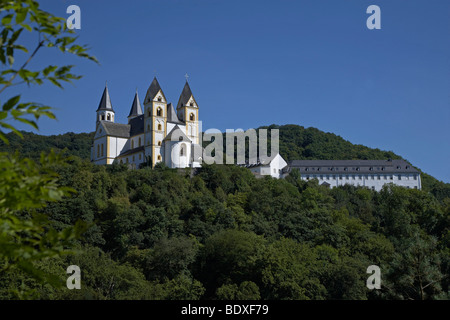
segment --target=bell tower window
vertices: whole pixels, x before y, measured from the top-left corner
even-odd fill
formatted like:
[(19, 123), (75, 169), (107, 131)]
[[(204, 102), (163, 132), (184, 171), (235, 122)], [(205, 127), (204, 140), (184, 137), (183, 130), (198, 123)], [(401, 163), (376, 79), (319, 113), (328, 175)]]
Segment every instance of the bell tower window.
[(162, 111), (161, 107), (158, 107), (157, 112), (157, 116), (162, 116)]
[(195, 115), (192, 113), (190, 113), (190, 118), (189, 116), (190, 121), (195, 121)]
[(107, 120), (110, 121), (111, 121), (111, 116), (109, 113), (107, 116)]

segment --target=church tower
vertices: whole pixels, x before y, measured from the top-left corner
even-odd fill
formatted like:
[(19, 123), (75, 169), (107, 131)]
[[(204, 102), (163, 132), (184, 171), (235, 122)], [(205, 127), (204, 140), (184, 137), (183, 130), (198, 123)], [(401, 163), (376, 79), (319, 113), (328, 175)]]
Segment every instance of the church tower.
[(130, 112), (127, 118), (128, 118), (128, 122), (129, 124), (131, 120), (143, 114), (142, 108), (140, 103), (138, 94), (137, 89), (135, 95)]
[(97, 115), (96, 120), (96, 128), (97, 130), (99, 123), (100, 125), (100, 121), (107, 121), (115, 123), (114, 122), (114, 117), (115, 113), (112, 107), (111, 100), (109, 94), (107, 85), (105, 85), (105, 88), (102, 96), (97, 110), (96, 111)]
[(187, 80), (179, 99), (177, 106), (177, 116), (181, 121), (185, 122), (186, 128), (186, 133), (187, 137), (191, 140), (193, 144), (199, 144), (199, 135), (198, 106), (196, 101), (193, 95)]
[(145, 155), (147, 159), (151, 157), (152, 165), (154, 165), (159, 162), (164, 162), (163, 142), (165, 137), (167, 134), (167, 100), (155, 76), (147, 92), (144, 101), (144, 133)]

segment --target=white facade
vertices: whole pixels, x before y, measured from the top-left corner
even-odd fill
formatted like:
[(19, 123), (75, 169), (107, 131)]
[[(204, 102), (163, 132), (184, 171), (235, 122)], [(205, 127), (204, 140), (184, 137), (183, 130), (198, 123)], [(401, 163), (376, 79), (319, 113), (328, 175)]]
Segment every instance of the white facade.
[(259, 163), (255, 165), (246, 165), (253, 174), (258, 178), (269, 175), (277, 179), (282, 177), (283, 173), (282, 174), (283, 169), (287, 166), (287, 163), (278, 152), (275, 156), (264, 163)]
[(413, 189), (421, 189), (421, 180), (419, 174), (403, 174), (349, 174), (329, 175), (317, 174), (305, 175), (301, 177), (304, 180), (317, 179), (320, 185), (327, 184), (331, 187), (341, 186), (347, 184), (355, 186), (360, 186), (367, 187), (373, 190), (380, 191), (385, 184), (393, 183), (393, 184)]
[(319, 184), (333, 188), (338, 186), (349, 185), (365, 187), (373, 190), (380, 191), (384, 185), (391, 183), (408, 188), (415, 189), (422, 189), (420, 173), (408, 163), (403, 160), (295, 160), (290, 162), (288, 169), (283, 171), (283, 176), (287, 176), (291, 170), (296, 169), (300, 171), (301, 179), (306, 180), (317, 179)]

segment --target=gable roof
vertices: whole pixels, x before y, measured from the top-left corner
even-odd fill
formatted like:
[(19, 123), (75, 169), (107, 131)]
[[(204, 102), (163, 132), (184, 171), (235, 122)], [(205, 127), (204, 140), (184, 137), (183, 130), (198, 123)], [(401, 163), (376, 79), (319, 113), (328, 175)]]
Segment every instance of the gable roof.
[(107, 110), (114, 111), (112, 107), (112, 106), (107, 85), (105, 85), (105, 88), (102, 95), (97, 111), (102, 110)]
[(162, 95), (163, 95), (165, 100), (167, 101), (163, 92), (160, 86), (158, 81), (157, 80), (155, 76), (152, 82), (147, 91), (144, 101), (144, 103), (148, 102), (153, 100), (159, 91), (161, 91)]
[(180, 137), (184, 138), (181, 140), (187, 142), (191, 142), (191, 141), (184, 133), (177, 124), (174, 127), (164, 139), (164, 141), (168, 141), (166, 140), (173, 141), (181, 141), (180, 138)]
[(112, 136), (124, 138), (129, 138), (130, 136), (130, 127), (132, 127), (128, 124), (123, 124), (115, 123), (107, 121), (100, 121), (101, 124), (105, 130), (107, 135)]
[(288, 167), (291, 168), (298, 168), (302, 172), (307, 171), (308, 174), (315, 173), (319, 174), (334, 173), (384, 173), (388, 174), (403, 173), (419, 173), (414, 167), (404, 160), (294, 160), (289, 162)]
[(140, 103), (138, 94), (137, 89), (136, 91), (132, 105), (128, 117), (135, 117), (143, 114), (142, 108)]
[[(185, 85), (180, 96), (177, 106), (177, 109), (186, 105), (188, 102), (191, 96), (193, 97), (193, 95), (189, 85), (187, 81), (186, 81)], [(194, 99), (195, 101), (195, 98)]]

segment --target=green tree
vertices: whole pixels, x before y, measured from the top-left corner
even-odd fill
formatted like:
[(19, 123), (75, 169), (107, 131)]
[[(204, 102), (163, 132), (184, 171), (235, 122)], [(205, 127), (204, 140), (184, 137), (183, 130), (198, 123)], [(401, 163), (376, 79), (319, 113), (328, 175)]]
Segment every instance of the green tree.
[[(36, 262), (50, 257), (54, 257), (69, 252), (67, 248), (72, 238), (79, 236), (80, 227), (66, 229), (60, 232), (51, 229), (46, 218), (35, 214), (34, 210), (44, 207), (48, 201), (57, 201), (69, 194), (70, 189), (58, 186), (56, 173), (51, 169), (53, 165), (62, 163), (61, 157), (51, 153), (47, 156), (41, 155), (40, 161), (36, 163), (28, 159), (20, 159), (18, 155), (0, 154), (0, 273), (20, 271), (40, 281), (49, 281), (54, 285), (61, 284), (56, 279), (36, 268)], [(54, 119), (55, 115), (51, 112), (50, 107), (34, 102), (23, 102), (20, 95), (8, 96), (7, 89), (20, 84), (39, 85), (48, 82), (62, 88), (61, 81), (71, 82), (81, 77), (71, 73), (72, 65), (60, 66), (50, 65), (40, 70), (29, 70), (29, 64), (43, 47), (53, 48), (96, 61), (94, 57), (87, 54), (86, 47), (75, 44), (76, 38), (71, 31), (66, 29), (64, 20), (40, 9), (37, 1), (27, 0), (1, 1), (0, 6), (1, 29), (0, 34), (0, 60), (3, 70), (0, 74), (0, 97), (4, 102), (0, 111), (0, 138), (5, 144), (9, 143), (4, 130), (10, 130), (22, 138), (22, 133), (12, 124), (18, 121), (38, 129), (36, 121), (44, 116)], [(23, 31), (32, 33), (38, 39), (36, 47), (28, 48), (20, 42)], [(14, 57), (17, 50), (23, 51), (28, 57), (19, 63)], [(16, 291), (19, 297), (26, 298), (28, 293)]]

